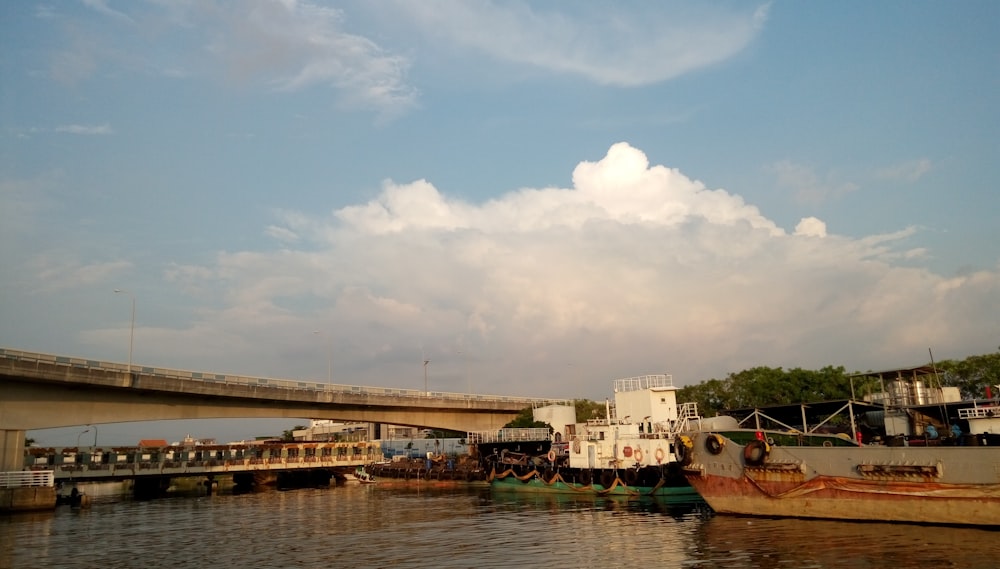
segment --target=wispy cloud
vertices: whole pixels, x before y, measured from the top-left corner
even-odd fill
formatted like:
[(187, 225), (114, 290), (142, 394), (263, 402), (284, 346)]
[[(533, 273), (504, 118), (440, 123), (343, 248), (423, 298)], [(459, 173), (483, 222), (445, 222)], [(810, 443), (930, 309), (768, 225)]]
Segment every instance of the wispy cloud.
[[(107, 0), (84, 0), (84, 4), (93, 12), (113, 21), (139, 25), (109, 27), (102, 21), (79, 21), (65, 28), (65, 46), (50, 54), (49, 76), (69, 86), (94, 77), (98, 69), (117, 69), (187, 80), (197, 73), (224, 76), (236, 82), (265, 87), (281, 92), (296, 92), (309, 89), (329, 89), (331, 100), (345, 109), (375, 111), (383, 120), (396, 117), (415, 107), (420, 92), (407, 81), (409, 58), (389, 51), (370, 38), (348, 31), (343, 11), (314, 2), (295, 0), (252, 0), (245, 2), (144, 3), (122, 3), (121, 9), (114, 9)], [(150, 44), (151, 31), (159, 41), (177, 47), (169, 51)], [(172, 43), (176, 37), (201, 36), (200, 42)], [(40, 10), (37, 17), (51, 19), (58, 13)]]
[(777, 187), (790, 191), (797, 202), (814, 205), (823, 203), (858, 190), (858, 185), (852, 182), (837, 180), (835, 174), (820, 175), (808, 166), (787, 161), (780, 161), (771, 165), (767, 168), (775, 177)]
[(109, 124), (106, 123), (101, 125), (65, 125), (59, 126), (54, 129), (56, 132), (80, 135), (110, 135), (115, 133)]
[(134, 23), (134, 20), (129, 16), (123, 12), (112, 9), (109, 4), (108, 0), (82, 0), (82, 3), (89, 8), (101, 14), (122, 22)]
[(880, 179), (907, 182), (915, 182), (931, 171), (932, 167), (931, 161), (925, 157), (917, 160), (907, 161), (880, 169), (876, 172), (876, 176)]
[(395, 1), (391, 10), (402, 14), (432, 40), (445, 43), (453, 51), (473, 50), (497, 60), (582, 77), (601, 84), (629, 87), (661, 82), (728, 59), (746, 48), (758, 36), (766, 21), (770, 3), (731, 10), (666, 2), (651, 3), (619, 9), (604, 4), (580, 3), (552, 5), (522, 2), (495, 2), (487, 0), (422, 3)]
[(221, 11), (218, 15), (223, 26), (215, 30), (209, 51), (226, 63), (230, 76), (240, 80), (261, 78), (280, 91), (295, 91), (320, 86), (331, 87), (342, 105), (348, 108), (375, 110), (388, 117), (403, 113), (415, 105), (418, 93), (405, 79), (410, 63), (404, 56), (388, 52), (371, 39), (346, 31), (343, 12), (337, 9), (297, 0), (281, 1), (258, 0), (249, 4), (249, 9)]
[(49, 291), (72, 289), (112, 281), (116, 277), (123, 274), (132, 267), (132, 263), (122, 260), (86, 263), (70, 258), (63, 254), (52, 252), (36, 255), (29, 265), (32, 270), (39, 289)]

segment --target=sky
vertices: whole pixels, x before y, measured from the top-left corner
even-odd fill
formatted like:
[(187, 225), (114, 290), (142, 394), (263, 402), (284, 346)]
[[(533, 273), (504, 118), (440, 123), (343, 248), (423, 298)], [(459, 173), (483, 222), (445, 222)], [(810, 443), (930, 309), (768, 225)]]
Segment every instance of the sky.
[[(84, 0), (2, 3), (0, 17), (0, 347), (121, 362), (158, 367), (351, 384), (422, 389), (441, 391), (605, 400), (615, 378), (668, 372), (681, 387), (758, 366), (876, 370), (990, 353), (1000, 347), (1000, 33), (1000, 4), (992, 1), (698, 2), (503, 1)], [(126, 444), (141, 438), (215, 437), (232, 440), (291, 427), (288, 421), (99, 425), (101, 440)], [(44, 444), (75, 444), (78, 427), (28, 433)]]

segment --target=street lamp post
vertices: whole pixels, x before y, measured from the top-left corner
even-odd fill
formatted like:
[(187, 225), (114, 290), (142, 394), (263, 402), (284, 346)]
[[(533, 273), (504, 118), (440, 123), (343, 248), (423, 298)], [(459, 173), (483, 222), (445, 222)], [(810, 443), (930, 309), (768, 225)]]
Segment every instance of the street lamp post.
[(121, 289), (114, 289), (114, 293), (123, 293), (128, 294), (131, 298), (131, 310), (130, 333), (128, 359), (128, 373), (131, 374), (132, 360), (132, 355), (134, 334), (135, 312), (136, 299), (134, 294), (128, 291)]
[(424, 359), (423, 362), (424, 373), (425, 395), (429, 393), (428, 389), (427, 376), (427, 367), (430, 362), (430, 360), (428, 359)]
[(77, 441), (76, 448), (78, 449), (80, 445), (80, 437), (84, 434), (90, 431), (90, 426), (79, 433), (77, 437)]

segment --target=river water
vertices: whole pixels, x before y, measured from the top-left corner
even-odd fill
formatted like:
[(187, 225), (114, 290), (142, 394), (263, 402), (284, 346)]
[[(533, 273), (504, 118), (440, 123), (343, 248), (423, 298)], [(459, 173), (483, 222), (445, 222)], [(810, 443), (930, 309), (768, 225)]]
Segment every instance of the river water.
[(61, 506), (53, 512), (0, 516), (0, 568), (313, 568), (576, 568), (581, 567), (786, 568), (885, 568), (901, 569), (994, 568), (1000, 566), (1000, 531), (891, 524), (762, 519), (716, 516), (702, 503), (670, 503), (660, 500), (585, 499), (581, 497), (503, 494), (482, 486), (435, 486), (430, 483), (385, 483), (372, 486), (349, 484), (330, 488), (194, 497), (176, 497), (147, 501), (102, 501), (80, 511)]

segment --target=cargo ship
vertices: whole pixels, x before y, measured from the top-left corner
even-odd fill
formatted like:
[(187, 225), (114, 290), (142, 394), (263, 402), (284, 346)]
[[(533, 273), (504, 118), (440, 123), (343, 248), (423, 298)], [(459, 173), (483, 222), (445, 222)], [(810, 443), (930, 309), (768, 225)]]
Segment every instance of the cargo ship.
[(670, 374), (655, 374), (613, 380), (614, 402), (605, 402), (605, 416), (577, 423), (575, 406), (569, 404), (544, 406), (533, 409), (534, 420), (549, 424), (551, 428), (514, 429), (468, 433), (468, 440), (474, 447), (492, 488), (498, 491), (563, 493), (636, 498), (646, 496), (673, 497), (698, 499), (695, 491), (687, 481), (675, 456), (674, 446), (677, 435), (686, 430), (714, 425), (718, 421), (703, 425), (695, 403), (677, 403), (675, 386)]
[[(833, 418), (807, 423), (807, 409), (823, 405), (800, 406), (801, 423), (794, 422), (795, 412), (778, 421), (776, 411), (759, 410), (738, 422), (736, 429), (690, 431), (678, 435), (675, 444), (678, 463), (689, 482), (716, 513), (754, 516), (806, 518), (1000, 527), (1000, 403), (995, 399), (959, 400), (957, 388), (934, 386), (936, 374), (931, 366), (868, 373), (884, 388), (867, 402), (849, 402), (838, 408), (839, 422)], [(826, 433), (835, 424), (842, 425), (848, 432)], [(778, 424), (785, 428), (768, 428)]]

